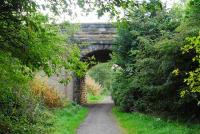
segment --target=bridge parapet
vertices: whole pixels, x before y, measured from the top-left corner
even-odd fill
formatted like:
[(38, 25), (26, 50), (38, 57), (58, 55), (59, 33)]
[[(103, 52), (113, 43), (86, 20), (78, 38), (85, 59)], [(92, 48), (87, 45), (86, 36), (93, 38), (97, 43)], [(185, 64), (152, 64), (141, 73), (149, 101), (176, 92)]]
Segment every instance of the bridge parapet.
[(73, 37), (73, 41), (77, 43), (87, 43), (91, 45), (112, 45), (115, 37), (116, 37), (116, 29), (112, 24), (108, 23), (83, 23), (81, 24), (80, 25), (80, 31), (76, 33)]

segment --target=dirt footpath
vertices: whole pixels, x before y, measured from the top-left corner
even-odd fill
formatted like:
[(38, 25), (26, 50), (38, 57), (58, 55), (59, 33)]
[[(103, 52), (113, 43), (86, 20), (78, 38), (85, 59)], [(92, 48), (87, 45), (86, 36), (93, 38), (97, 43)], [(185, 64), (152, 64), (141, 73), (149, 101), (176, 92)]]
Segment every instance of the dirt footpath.
[(110, 96), (107, 96), (101, 103), (95, 104), (89, 104), (88, 107), (90, 112), (85, 120), (81, 125), (79, 129), (77, 130), (77, 134), (122, 134), (122, 133), (115, 120), (112, 115), (112, 113), (113, 101), (112, 101)]

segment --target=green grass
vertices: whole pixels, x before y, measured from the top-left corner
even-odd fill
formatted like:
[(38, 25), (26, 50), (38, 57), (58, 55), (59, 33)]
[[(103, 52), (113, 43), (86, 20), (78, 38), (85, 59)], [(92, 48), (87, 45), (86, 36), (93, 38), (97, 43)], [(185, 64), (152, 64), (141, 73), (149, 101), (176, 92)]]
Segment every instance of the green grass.
[(87, 96), (87, 102), (90, 103), (97, 103), (103, 100), (105, 96), (103, 95), (98, 95), (96, 96), (89, 94)]
[(149, 115), (145, 115), (140, 113), (134, 112), (136, 113), (125, 113), (120, 111), (116, 108), (114, 108), (113, 111), (113, 113), (117, 119), (121, 127), (124, 128), (126, 134), (200, 134), (200, 124), (186, 124), (180, 123), (173, 121), (165, 121), (159, 118), (154, 117)]
[(82, 107), (77, 105), (70, 105), (64, 108), (61, 108), (53, 110), (53, 116), (54, 114), (55, 118), (51, 119), (53, 123), (53, 126), (50, 134), (75, 134), (77, 129), (80, 125), (83, 120), (84, 120), (87, 115), (88, 111), (88, 109)]

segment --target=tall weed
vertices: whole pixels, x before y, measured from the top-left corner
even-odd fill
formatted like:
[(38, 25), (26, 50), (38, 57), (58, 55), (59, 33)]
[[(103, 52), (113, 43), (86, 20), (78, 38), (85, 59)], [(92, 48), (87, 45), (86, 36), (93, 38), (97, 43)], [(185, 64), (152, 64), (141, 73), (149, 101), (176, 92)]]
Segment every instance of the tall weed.
[(35, 77), (30, 83), (31, 88), (33, 93), (39, 97), (44, 101), (44, 104), (50, 108), (61, 107), (65, 106), (67, 102), (61, 94), (62, 93), (60, 93), (54, 88), (48, 85), (47, 80), (42, 79), (39, 75), (36, 75)]
[(86, 76), (85, 83), (85, 87), (87, 90), (87, 92), (95, 96), (100, 95), (101, 91), (102, 93), (102, 88), (100, 84), (96, 82), (95, 81), (94, 79), (89, 76)]

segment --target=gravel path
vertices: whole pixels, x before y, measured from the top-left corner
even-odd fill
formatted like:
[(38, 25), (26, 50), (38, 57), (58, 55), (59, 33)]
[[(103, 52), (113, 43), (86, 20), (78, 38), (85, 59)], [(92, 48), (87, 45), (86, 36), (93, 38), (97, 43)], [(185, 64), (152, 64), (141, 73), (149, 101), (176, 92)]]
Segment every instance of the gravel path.
[(122, 133), (115, 120), (113, 119), (112, 114), (113, 100), (112, 102), (111, 97), (107, 96), (101, 103), (95, 104), (89, 104), (88, 107), (90, 111), (88, 116), (77, 131), (77, 134), (122, 134)]

